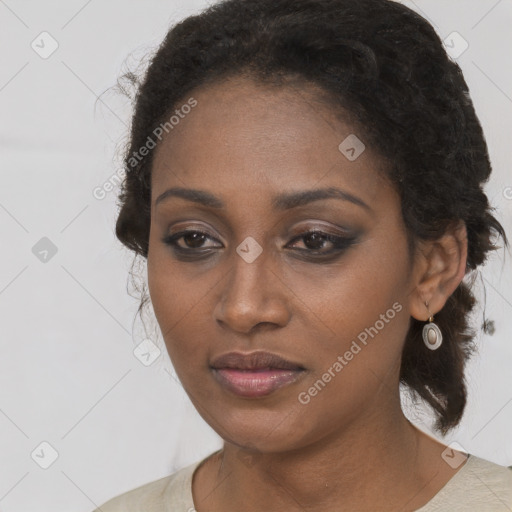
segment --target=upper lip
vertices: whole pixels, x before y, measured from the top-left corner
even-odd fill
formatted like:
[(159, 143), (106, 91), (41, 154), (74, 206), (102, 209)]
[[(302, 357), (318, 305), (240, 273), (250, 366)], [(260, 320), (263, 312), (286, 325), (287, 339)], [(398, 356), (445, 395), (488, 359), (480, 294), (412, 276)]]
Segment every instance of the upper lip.
[(287, 360), (273, 353), (261, 351), (248, 353), (234, 352), (227, 353), (215, 358), (211, 364), (211, 368), (220, 369), (225, 368), (245, 370), (251, 370), (269, 368), (273, 369), (294, 370), (303, 370), (304, 368), (298, 364)]

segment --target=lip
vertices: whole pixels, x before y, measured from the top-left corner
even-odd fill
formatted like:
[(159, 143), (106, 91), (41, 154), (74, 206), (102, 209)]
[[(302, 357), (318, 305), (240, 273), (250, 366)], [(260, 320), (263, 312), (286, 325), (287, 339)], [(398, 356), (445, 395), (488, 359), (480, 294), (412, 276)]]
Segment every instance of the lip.
[(297, 363), (289, 361), (273, 353), (259, 351), (250, 353), (230, 352), (214, 359), (210, 366), (217, 381), (226, 389), (239, 396), (249, 398), (256, 398), (266, 396), (281, 388), (294, 382), (301, 376), (305, 369)]

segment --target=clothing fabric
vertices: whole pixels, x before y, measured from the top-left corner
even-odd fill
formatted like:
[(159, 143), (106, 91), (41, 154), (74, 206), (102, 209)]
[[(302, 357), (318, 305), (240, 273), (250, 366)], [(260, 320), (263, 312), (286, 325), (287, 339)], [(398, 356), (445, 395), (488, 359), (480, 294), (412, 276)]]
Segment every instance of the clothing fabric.
[[(462, 467), (428, 503), (415, 512), (512, 512), (512, 468), (508, 468), (471, 455)], [(168, 476), (141, 486), (112, 499), (93, 512), (195, 512), (192, 491), (192, 479), (195, 471), (205, 459), (188, 466)]]

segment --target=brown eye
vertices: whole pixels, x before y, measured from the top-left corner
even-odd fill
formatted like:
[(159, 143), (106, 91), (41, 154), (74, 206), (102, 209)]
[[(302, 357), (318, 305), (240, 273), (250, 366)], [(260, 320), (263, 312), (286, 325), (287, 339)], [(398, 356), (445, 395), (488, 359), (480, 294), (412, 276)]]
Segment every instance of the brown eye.
[(205, 234), (197, 232), (190, 232), (180, 237), (185, 243), (185, 245), (191, 248), (197, 248), (201, 247), (207, 237)]
[[(191, 252), (195, 249), (208, 249), (213, 247), (204, 246), (205, 240), (216, 240), (207, 233), (199, 230), (187, 230), (185, 231), (181, 231), (175, 234), (164, 237), (163, 242), (168, 245), (173, 246), (177, 250), (187, 252), (190, 248)], [(183, 238), (184, 246), (178, 242)]]
[[(294, 238), (292, 242), (302, 240), (306, 249), (298, 249), (299, 251), (304, 252), (323, 254), (329, 254), (334, 252), (338, 252), (347, 248), (354, 242), (355, 237), (349, 237), (334, 235), (316, 230), (304, 233), (299, 236)], [(322, 251), (326, 246), (330, 246), (327, 250)]]

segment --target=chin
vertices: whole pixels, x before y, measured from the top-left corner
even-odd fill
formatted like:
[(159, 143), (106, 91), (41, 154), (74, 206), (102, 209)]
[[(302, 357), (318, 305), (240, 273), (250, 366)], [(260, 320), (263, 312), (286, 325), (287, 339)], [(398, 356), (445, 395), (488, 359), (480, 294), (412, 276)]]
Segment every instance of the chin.
[[(253, 449), (260, 452), (279, 452), (291, 450), (302, 447), (307, 436), (307, 426), (303, 418), (293, 417), (293, 412), (284, 408), (276, 411), (263, 410), (259, 407), (239, 409), (235, 408), (221, 407), (212, 412), (210, 411), (202, 417), (216, 432), (224, 441), (246, 449)], [(213, 415), (215, 422), (211, 422)]]

